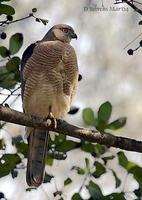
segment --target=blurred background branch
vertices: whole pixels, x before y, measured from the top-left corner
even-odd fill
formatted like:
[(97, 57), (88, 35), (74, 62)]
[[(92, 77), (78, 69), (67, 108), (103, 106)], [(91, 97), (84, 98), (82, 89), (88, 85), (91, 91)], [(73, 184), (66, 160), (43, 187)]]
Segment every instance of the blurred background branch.
[(142, 15), (142, 10), (137, 7), (134, 3), (142, 5), (142, 3), (138, 1), (132, 0), (115, 0), (115, 3), (113, 4), (117, 4), (126, 3), (128, 5), (138, 13), (141, 15)]

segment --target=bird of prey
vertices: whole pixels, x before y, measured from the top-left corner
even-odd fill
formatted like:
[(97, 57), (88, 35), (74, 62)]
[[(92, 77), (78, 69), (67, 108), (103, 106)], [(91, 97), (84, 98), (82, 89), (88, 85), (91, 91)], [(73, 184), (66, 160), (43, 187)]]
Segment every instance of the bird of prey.
[[(35, 43), (30, 45), (25, 51), (22, 58), (21, 67), (21, 77), (23, 109), (25, 113), (41, 117), (51, 117), (54, 119), (59, 119), (63, 117), (67, 114), (70, 109), (72, 99), (76, 92), (78, 80), (78, 70), (77, 59), (76, 54), (74, 48), (70, 45), (71, 39), (76, 38), (77, 40), (77, 36), (71, 26), (64, 24), (59, 24), (52, 27), (43, 38), (43, 39)], [(41, 185), (43, 181), (44, 174), (45, 162), (47, 151), (48, 139), (49, 131), (39, 128), (34, 128), (26, 127), (26, 132), (28, 139), (29, 150), (27, 166), (26, 179), (28, 185), (37, 187)]]

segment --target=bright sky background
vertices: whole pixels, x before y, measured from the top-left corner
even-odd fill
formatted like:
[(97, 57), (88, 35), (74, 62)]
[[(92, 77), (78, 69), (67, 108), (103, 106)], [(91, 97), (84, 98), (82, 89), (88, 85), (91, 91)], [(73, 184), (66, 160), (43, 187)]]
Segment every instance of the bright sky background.
[[(17, 8), (15, 19), (28, 15), (35, 6), (38, 10), (35, 16), (39, 17), (49, 19), (49, 23), (46, 27), (39, 23), (34, 22), (34, 19), (29, 19), (9, 26), (6, 31), (10, 36), (16, 32), (24, 32), (24, 45), (19, 54), (21, 55), (26, 47), (31, 43), (42, 38), (46, 33), (54, 24), (63, 23), (67, 23), (73, 27), (78, 36), (78, 40), (72, 42), (77, 54), (80, 72), (83, 76), (83, 80), (79, 84), (78, 93), (73, 104), (80, 107), (80, 112), (73, 117), (67, 116), (67, 120), (75, 124), (82, 126), (83, 122), (81, 118), (81, 108), (90, 107), (96, 111), (101, 104), (106, 101), (110, 101), (113, 106), (113, 119), (123, 116), (129, 117), (128, 119), (126, 127), (118, 132), (123, 135), (139, 139), (141, 138), (140, 131), (142, 128), (142, 87), (141, 80), (142, 82), (141, 49), (132, 56), (127, 55), (127, 50), (123, 48), (138, 35), (141, 33), (141, 28), (137, 23), (142, 19), (139, 15), (126, 6), (125, 7), (127, 11), (97, 11), (84, 11), (84, 7), (89, 6), (89, 2), (90, 1), (84, 0), (79, 1), (73, 0), (69, 1), (65, 0), (16, 0), (12, 2)], [(8, 176), (0, 179), (0, 191), (5, 191), (7, 195), (8, 200), (27, 200), (32, 199), (36, 200), (53, 199), (52, 190), (54, 190), (55, 186), (54, 180), (52, 180), (52, 185), (46, 184), (39, 188), (38, 192), (34, 191), (29, 193), (24, 191), (26, 187), (25, 178), (25, 170), (19, 170), (19, 178), (13, 179)], [(70, 174), (70, 160), (81, 165), (84, 165), (84, 158), (90, 155), (74, 151), (70, 152), (67, 160), (60, 162), (55, 162), (55, 166), (52, 168), (48, 167), (48, 171), (53, 174), (57, 173), (57, 180), (56, 180), (58, 189), (62, 188), (62, 180), (66, 179), (69, 173), (75, 180), (76, 178), (75, 174)], [(99, 180), (101, 184), (106, 186), (103, 192), (106, 194), (110, 192), (114, 189), (108, 183), (108, 176), (104, 176)], [(70, 200), (70, 195), (76, 191), (77, 185), (70, 186), (65, 190), (66, 200)], [(15, 134), (23, 133), (24, 129), (14, 125), (8, 125), (6, 130), (10, 129)], [(133, 153), (127, 154), (136, 162), (141, 163), (141, 155)], [(104, 6), (109, 10), (115, 1), (112, 0), (104, 0)], [(20, 99), (14, 104), (14, 108), (18, 110), (22, 110)], [(141, 38), (138, 38), (129, 48), (136, 48)], [(90, 4), (93, 7), (95, 3), (99, 8), (101, 5), (101, 1), (97, 0)], [(125, 173), (120, 167), (119, 169), (121, 177), (124, 177)], [(7, 141), (9, 141), (9, 133), (3, 132), (1, 134), (8, 138)], [(137, 185), (134, 181), (133, 184), (126, 187), (133, 187)], [(7, 153), (15, 150), (11, 148), (8, 148)], [(76, 180), (76, 184), (80, 184), (81, 180)], [(109, 163), (114, 165), (115, 168), (116, 163)], [(0, 99), (2, 102), (2, 96)], [(44, 190), (47, 190), (46, 194)], [(50, 192), (48, 193), (48, 188)]]

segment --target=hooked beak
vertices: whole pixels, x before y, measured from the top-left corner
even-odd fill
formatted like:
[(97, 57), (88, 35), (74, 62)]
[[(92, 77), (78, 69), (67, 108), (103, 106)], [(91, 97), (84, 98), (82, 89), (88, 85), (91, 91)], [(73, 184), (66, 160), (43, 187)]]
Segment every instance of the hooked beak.
[(75, 33), (71, 33), (70, 35), (72, 39), (76, 39), (77, 41), (77, 35)]

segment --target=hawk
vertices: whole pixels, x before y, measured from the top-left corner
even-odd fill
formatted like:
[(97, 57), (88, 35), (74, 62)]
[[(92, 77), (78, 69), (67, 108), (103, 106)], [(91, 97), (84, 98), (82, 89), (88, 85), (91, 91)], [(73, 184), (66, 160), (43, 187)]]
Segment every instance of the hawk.
[[(70, 45), (71, 39), (78, 38), (71, 26), (64, 24), (59, 24), (52, 27), (43, 38), (43, 39), (35, 43), (30, 45), (25, 51), (22, 57), (21, 68), (22, 97), (23, 107), (24, 112), (28, 114), (37, 116), (42, 117), (47, 117), (49, 116), (55, 119), (59, 119), (63, 117), (67, 114), (70, 109), (71, 103), (74, 96), (76, 92), (78, 80), (78, 70), (77, 59), (76, 54), (74, 48)], [(28, 139), (29, 150), (28, 157), (26, 179), (28, 185), (37, 187), (41, 185), (43, 181), (45, 165), (45, 161), (47, 152), (48, 140), (49, 131), (43, 129), (26, 127), (26, 132)]]

